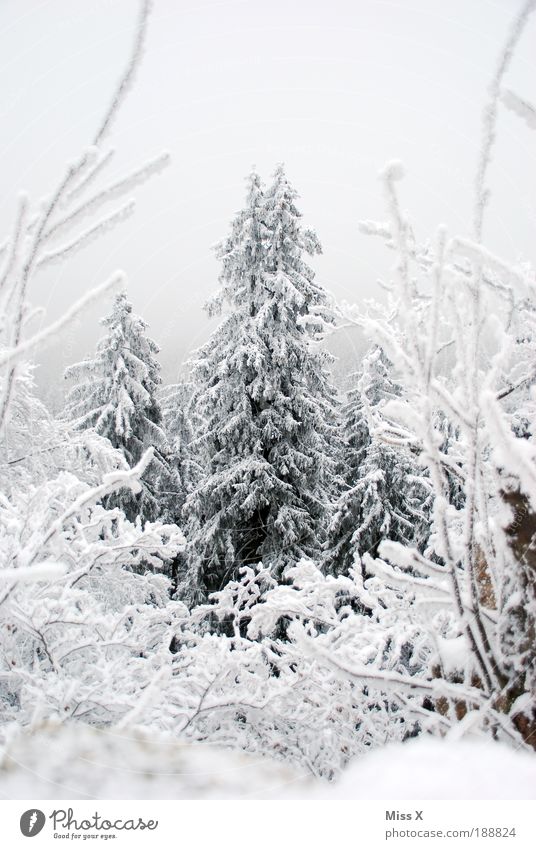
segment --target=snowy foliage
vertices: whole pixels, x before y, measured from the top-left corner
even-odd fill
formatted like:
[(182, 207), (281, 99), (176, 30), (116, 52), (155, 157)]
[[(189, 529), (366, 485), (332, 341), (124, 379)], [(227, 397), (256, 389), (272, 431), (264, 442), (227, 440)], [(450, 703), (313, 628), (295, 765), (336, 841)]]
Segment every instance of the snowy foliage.
[(328, 322), (327, 300), (303, 256), (321, 251), (316, 235), (302, 228), (293, 190), (281, 167), (277, 168), (272, 186), (265, 192), (255, 172), (249, 178), (247, 205), (235, 218), (229, 238), (217, 248), (222, 263), (221, 288), (209, 307), (218, 313), (226, 303), (230, 312), (193, 361), (195, 424), (201, 479), (186, 501), (189, 543), (189, 568), (185, 580), (185, 598), (220, 589), (245, 564), (261, 560), (278, 575), (288, 560), (318, 553), (323, 539), (333, 486), (335, 427), (335, 402), (326, 367), (327, 356), (315, 344)]
[(175, 525), (129, 523), (120, 510), (106, 510), (100, 503), (106, 493), (115, 490), (120, 482), (137, 488), (141, 468), (132, 471), (111, 473), (100, 487), (91, 488), (67, 471), (52, 480), (23, 492), (3, 507), (0, 528), (0, 556), (5, 567), (0, 574), (0, 721), (31, 724), (46, 718), (65, 719), (74, 717), (107, 724), (129, 714), (138, 705), (139, 694), (151, 684), (161, 657), (168, 657), (178, 605), (169, 601), (168, 579), (159, 574), (133, 574), (133, 568), (158, 572), (184, 542), (181, 533)]
[[(76, 717), (105, 724), (130, 715), (140, 707), (140, 693), (151, 685), (160, 655), (169, 662), (173, 620), (183, 608), (169, 600), (169, 580), (157, 572), (183, 548), (183, 536), (175, 524), (130, 522), (120, 509), (108, 510), (103, 503), (119, 490), (141, 493), (141, 480), (153, 458), (153, 446), (138, 456), (132, 469), (108, 440), (94, 432), (74, 434), (62, 422), (55, 422), (34, 393), (29, 357), (77, 317), (86, 305), (124, 282), (120, 271), (85, 295), (60, 318), (33, 334), (27, 329), (34, 314), (26, 295), (37, 270), (52, 258), (61, 262), (124, 216), (124, 206), (72, 235), (82, 216), (95, 211), (155, 171), (154, 162), (114, 188), (114, 192), (98, 192), (73, 210), (73, 201), (86, 193), (110, 156), (93, 145), (69, 165), (51, 195), (33, 209), (25, 196), (21, 197), (13, 231), (6, 244), (0, 276), (0, 466), (3, 474), (0, 498), (0, 715), (2, 723), (32, 724), (42, 717)], [(149, 4), (143, 3), (134, 51), (95, 141), (100, 143), (109, 129), (138, 61)]]
[(155, 342), (147, 336), (145, 321), (133, 313), (125, 292), (116, 294), (111, 315), (101, 321), (107, 331), (97, 346), (96, 355), (68, 368), (64, 376), (74, 382), (66, 401), (64, 417), (75, 430), (93, 429), (98, 435), (107, 438), (112, 446), (122, 453), (129, 467), (138, 462), (148, 447), (154, 447), (154, 456), (142, 480), (142, 490), (136, 497), (122, 491), (107, 498), (107, 506), (119, 506), (130, 519), (154, 520), (160, 516), (173, 516), (176, 501), (180, 501), (180, 481), (170, 462), (168, 441), (161, 425), (162, 414), (156, 394), (160, 381), (160, 367), (155, 357), (159, 349)]
[[(312, 562), (303, 560), (284, 571), (285, 583), (278, 584), (263, 565), (242, 567), (241, 581), (230, 581), (222, 591), (213, 595), (211, 603), (194, 609), (177, 640), (173, 682), (168, 702), (169, 719), (166, 728), (173, 728), (187, 739), (234, 745), (252, 751), (292, 761), (317, 776), (331, 777), (337, 774), (351, 756), (388, 740), (399, 740), (415, 729), (415, 719), (407, 720), (402, 710), (385, 693), (385, 686), (374, 687), (374, 674), (361, 680), (345, 674), (344, 666), (336, 665), (340, 657), (365, 664), (381, 659), (385, 642), (378, 630), (371, 644), (371, 629), (354, 627), (367, 619), (352, 613), (352, 601), (357, 598), (358, 579), (325, 577)], [(214, 619), (228, 623), (226, 636), (214, 633)], [(288, 623), (282, 638), (278, 625), (282, 620)]]
[[(525, 371), (527, 336), (516, 332), (515, 312), (526, 313), (517, 326), (532, 323), (534, 288), (528, 268), (507, 263), (481, 244), (484, 214), (490, 195), (485, 183), (494, 141), (501, 82), (533, 4), (528, 2), (514, 24), (491, 87), (490, 102), (484, 111), (484, 134), (476, 184), (474, 239), (448, 236), (444, 228), (439, 228), (433, 249), (416, 249), (415, 237), (400, 204), (398, 184), (404, 173), (399, 163), (389, 163), (381, 173), (389, 221), (376, 231), (397, 254), (392, 292), (395, 322), (363, 317), (370, 337), (380, 343), (393, 363), (405, 395), (378, 411), (378, 428), (386, 440), (413, 448), (428, 469), (434, 494), (430, 540), (424, 553), (395, 541), (384, 540), (379, 548), (380, 559), (364, 555), (365, 568), (373, 577), (364, 584), (372, 621), (390, 640), (388, 657), (399, 663), (404, 645), (412, 646), (410, 660), (420, 681), (412, 685), (412, 693), (445, 691), (434, 702), (435, 713), (464, 729), (475, 728), (534, 747), (536, 731), (536, 703), (534, 639), (536, 616), (533, 542), (536, 499), (532, 421), (526, 416), (527, 429), (520, 436), (504, 401), (514, 392), (532, 382), (532, 370)], [(440, 356), (448, 348), (448, 362)]]
[[(316, 235), (302, 227), (294, 190), (279, 166), (267, 191), (252, 173), (245, 207), (234, 219), (230, 235), (216, 250), (222, 265), (219, 291), (208, 310), (227, 313), (207, 344), (196, 353), (186, 384), (161, 388), (156, 346), (120, 290), (95, 357), (67, 370), (75, 381), (62, 420), (56, 422), (34, 393), (31, 362), (40, 346), (74, 319), (88, 302), (125, 283), (118, 271), (41, 332), (29, 333), (28, 286), (41, 266), (66, 258), (133, 211), (130, 199), (81, 229), (80, 222), (167, 164), (166, 154), (99, 191), (93, 186), (114, 155), (101, 145), (137, 70), (150, 4), (142, 2), (133, 52), (91, 147), (71, 165), (47, 201), (33, 210), (25, 197), (1, 256), (0, 295), (0, 717), (5, 740), (15, 726), (74, 720), (121, 729), (142, 725), (191, 741), (230, 746), (290, 761), (316, 776), (334, 777), (354, 755), (425, 732), (455, 739), (470, 731), (534, 749), (536, 738), (536, 454), (534, 426), (535, 283), (531, 266), (507, 262), (483, 244), (484, 218), (490, 195), (487, 180), (501, 102), (533, 126), (532, 106), (502, 86), (516, 46), (536, 2), (529, 0), (516, 18), (492, 81), (477, 172), (473, 235), (450, 235), (440, 226), (434, 241), (420, 245), (399, 200), (402, 164), (391, 161), (381, 172), (387, 221), (364, 223), (362, 230), (383, 240), (396, 258), (387, 311), (367, 313), (335, 303), (317, 283), (305, 258), (321, 251)], [(372, 342), (341, 415), (321, 342), (335, 315), (364, 328)], [(175, 522), (180, 512), (186, 527), (186, 540)]]
[(351, 568), (367, 553), (375, 555), (381, 541), (386, 538), (409, 544), (420, 549), (424, 547), (429, 523), (430, 484), (411, 451), (388, 443), (382, 439), (382, 432), (378, 427), (381, 411), (390, 400), (400, 399), (402, 392), (401, 387), (394, 382), (390, 374), (392, 367), (380, 348), (375, 345), (363, 359), (361, 371), (343, 409), (343, 447), (341, 475), (346, 485), (337, 503), (330, 527), (324, 560), (326, 570), (335, 574), (348, 574)]
[(193, 391), (193, 387), (188, 381), (161, 387), (157, 396), (162, 412), (163, 427), (169, 444), (169, 461), (177, 476), (177, 481), (179, 485), (179, 493), (174, 500), (175, 514), (180, 515), (186, 497), (194, 488), (199, 479), (200, 471), (193, 448), (194, 432), (191, 417), (191, 399)]

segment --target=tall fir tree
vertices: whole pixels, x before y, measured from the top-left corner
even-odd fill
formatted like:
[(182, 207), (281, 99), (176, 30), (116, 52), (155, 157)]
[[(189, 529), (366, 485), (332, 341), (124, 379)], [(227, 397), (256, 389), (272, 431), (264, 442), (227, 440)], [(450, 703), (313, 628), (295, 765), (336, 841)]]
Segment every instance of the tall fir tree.
[(244, 564), (262, 561), (278, 578), (286, 565), (302, 557), (319, 554), (328, 521), (334, 467), (335, 395), (328, 374), (328, 356), (317, 343), (329, 318), (325, 291), (314, 282), (314, 273), (303, 257), (321, 252), (316, 234), (301, 227), (301, 216), (295, 204), (297, 195), (279, 166), (269, 191), (264, 192), (256, 172), (249, 177), (246, 207), (235, 217), (229, 237), (216, 249), (222, 263), (221, 288), (209, 309), (219, 313), (225, 303), (230, 311), (205, 346), (199, 350), (193, 365), (198, 452), (205, 473), (186, 501), (189, 543), (184, 595), (190, 601), (224, 586)]
[(162, 412), (162, 422), (169, 446), (169, 459), (180, 481), (180, 490), (175, 505), (177, 516), (181, 513), (187, 494), (193, 490), (200, 475), (200, 471), (195, 454), (192, 448), (194, 437), (190, 411), (193, 386), (189, 381), (184, 381), (162, 387), (157, 396)]
[[(201, 476), (201, 470), (195, 453), (192, 448), (194, 437), (190, 411), (193, 387), (189, 381), (185, 381), (163, 387), (158, 396), (161, 404), (164, 428), (169, 442), (170, 451), (169, 460), (180, 482), (180, 494), (175, 503), (175, 513), (179, 518), (184, 510), (186, 497), (195, 487)], [(171, 562), (170, 575), (172, 582), (172, 594), (176, 595), (181, 577), (187, 568), (187, 560), (186, 551), (180, 550)]]
[(100, 321), (107, 331), (98, 344), (95, 356), (69, 367), (64, 378), (75, 381), (67, 396), (63, 417), (76, 429), (93, 428), (98, 434), (107, 438), (113, 446), (121, 451), (128, 465), (133, 466), (149, 446), (154, 447), (154, 456), (141, 480), (142, 488), (137, 495), (124, 489), (107, 497), (106, 507), (120, 507), (132, 522), (139, 516), (142, 521), (153, 521), (159, 518), (169, 521), (176, 518), (181, 502), (181, 490), (180, 479), (169, 458), (170, 450), (162, 424), (162, 415), (156, 392), (161, 381), (159, 364), (156, 358), (159, 348), (146, 333), (147, 325), (142, 318), (134, 314), (125, 292), (119, 292), (115, 298), (111, 314)]
[(380, 542), (385, 539), (402, 542), (422, 549), (425, 543), (430, 521), (429, 486), (423, 470), (409, 451), (387, 444), (376, 431), (383, 406), (390, 400), (399, 399), (401, 391), (391, 375), (391, 365), (380, 347), (374, 346), (365, 356), (354, 388), (348, 392), (347, 401), (342, 411), (344, 490), (338, 499), (329, 529), (323, 560), (325, 571), (332, 574), (347, 574), (365, 552), (376, 557)]

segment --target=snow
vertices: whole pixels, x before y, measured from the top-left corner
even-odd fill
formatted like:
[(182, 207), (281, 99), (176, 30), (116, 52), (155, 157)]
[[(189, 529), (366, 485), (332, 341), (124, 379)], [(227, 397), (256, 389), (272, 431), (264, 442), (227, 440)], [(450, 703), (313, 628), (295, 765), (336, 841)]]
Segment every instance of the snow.
[(110, 230), (117, 224), (123, 222), (133, 214), (135, 210), (135, 201), (131, 199), (114, 212), (101, 218), (97, 223), (92, 225), (68, 242), (56, 249), (44, 253), (36, 264), (36, 268), (38, 269), (50, 264), (60, 262), (71, 256), (80, 249), (85, 247), (93, 241)]
[[(534, 549), (536, 510), (534, 358), (536, 343), (536, 307), (530, 266), (504, 260), (481, 244), (500, 99), (532, 125), (534, 108), (503, 88), (503, 80), (535, 0), (525, 0), (500, 57), (483, 117), (472, 240), (439, 229), (433, 242), (418, 243), (398, 194), (404, 168), (394, 159), (381, 171), (388, 221), (366, 221), (361, 230), (382, 237), (397, 256), (387, 304), (371, 304), (362, 319), (325, 293), (305, 259), (322, 252), (314, 232), (303, 228), (294, 190), (279, 165), (268, 190), (251, 174), (247, 202), (216, 252), (223, 265), (209, 315), (229, 312), (191, 363), (187, 384), (162, 392), (158, 348), (120, 290), (95, 355), (66, 370), (73, 381), (62, 417), (56, 421), (35, 395), (28, 358), (76, 319), (89, 303), (124, 282), (120, 271), (89, 292), (46, 328), (27, 333), (39, 313), (27, 300), (38, 268), (69, 257), (134, 211), (133, 200), (72, 236), (72, 225), (162, 169), (166, 154), (84, 200), (82, 195), (112, 157), (99, 148), (134, 78), (143, 45), (150, 0), (142, 0), (132, 53), (93, 142), (37, 206), (21, 199), (0, 279), (0, 796), (138, 798), (530, 798), (536, 788), (533, 745), (536, 723)], [(348, 390), (343, 410), (320, 343), (334, 316), (363, 327), (372, 344)]]
[(470, 739), (456, 742), (429, 737), (423, 737), (403, 744), (388, 746), (370, 753), (352, 763), (334, 789), (333, 796), (342, 799), (536, 799), (536, 759), (533, 755), (511, 749), (502, 744)]
[(464, 670), (469, 651), (468, 650), (467, 640), (465, 635), (461, 635), (450, 639), (446, 639), (438, 635), (437, 640), (439, 653), (443, 670), (445, 675), (449, 675)]
[(202, 745), (180, 743), (167, 736), (150, 735), (140, 730), (102, 730), (73, 724), (64, 726), (45, 726), (32, 735), (19, 735), (10, 745), (0, 768), (0, 798), (78, 799), (86, 797), (104, 799), (224, 799), (259, 798), (284, 796), (289, 785), (299, 782), (312, 783), (308, 777), (278, 762)]
[(337, 782), (313, 779), (308, 773), (271, 759), (199, 744), (182, 744), (168, 736), (151, 734), (140, 729), (100, 730), (81, 725), (49, 726), (30, 734), (18, 734), (8, 746), (0, 764), (0, 798), (76, 799), (81, 798), (114, 799), (309, 799), (330, 800), (393, 799), (536, 799), (536, 758), (500, 744), (476, 739), (454, 742), (425, 737), (373, 751), (353, 760)]
[(379, 172), (380, 179), (387, 181), (399, 181), (403, 179), (405, 175), (405, 170), (401, 160), (394, 159), (387, 162)]
[(502, 101), (505, 106), (522, 118), (531, 129), (536, 129), (536, 110), (534, 106), (518, 96), (512, 90), (504, 90), (502, 96)]
[(66, 573), (67, 569), (66, 565), (61, 563), (50, 560), (36, 563), (32, 567), (7, 568), (0, 571), (0, 582), (7, 583), (14, 580), (18, 583), (48, 582), (60, 577)]

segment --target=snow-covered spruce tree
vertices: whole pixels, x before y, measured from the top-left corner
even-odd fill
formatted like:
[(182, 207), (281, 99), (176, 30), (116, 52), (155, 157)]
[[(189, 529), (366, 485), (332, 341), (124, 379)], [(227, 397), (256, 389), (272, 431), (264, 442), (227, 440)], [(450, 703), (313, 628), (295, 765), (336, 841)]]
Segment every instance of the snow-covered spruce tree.
[(347, 402), (343, 409), (343, 452), (342, 472), (345, 488), (338, 500), (329, 529), (323, 568), (329, 573), (347, 575), (365, 553), (375, 556), (382, 540), (386, 538), (404, 543), (422, 550), (425, 544), (430, 522), (430, 484), (416, 458), (409, 450), (404, 451), (385, 442), (375, 430), (377, 414), (388, 401), (400, 397), (402, 390), (392, 377), (391, 364), (379, 346), (374, 345), (365, 356), (354, 388), (348, 392)]
[(169, 446), (169, 461), (177, 476), (178, 494), (174, 502), (175, 515), (179, 515), (183, 507), (187, 494), (193, 490), (199, 478), (200, 470), (192, 446), (194, 437), (192, 423), (190, 415), (190, 406), (193, 389), (191, 382), (185, 381), (170, 385), (162, 386), (157, 395), (162, 413), (162, 423)]
[(229, 313), (193, 362), (196, 439), (204, 475), (186, 502), (189, 568), (184, 591), (186, 599), (221, 589), (242, 565), (261, 561), (278, 577), (284, 565), (305, 555), (318, 556), (325, 534), (332, 488), (335, 424), (334, 392), (328, 379), (327, 356), (316, 344), (328, 319), (327, 298), (303, 256), (321, 252), (316, 234), (302, 228), (301, 217), (295, 205), (296, 193), (289, 183), (281, 166), (277, 168), (271, 188), (265, 193), (255, 172), (249, 178), (247, 204), (234, 220), (229, 238), (219, 245), (216, 253), (222, 262), (221, 289), (210, 308), (218, 313), (226, 302)]
[[(174, 501), (174, 516), (180, 516), (188, 494), (193, 491), (201, 476), (198, 460), (192, 448), (193, 430), (190, 414), (190, 406), (193, 390), (192, 384), (187, 381), (162, 387), (158, 394), (163, 416), (163, 426), (170, 446), (169, 461), (175, 475), (176, 485), (179, 493)], [(172, 561), (170, 570), (173, 596), (177, 592), (179, 580), (187, 568), (187, 560), (185, 552), (181, 549)]]
[(97, 345), (96, 355), (68, 368), (64, 377), (76, 381), (67, 396), (63, 417), (77, 430), (92, 428), (122, 452), (129, 466), (135, 465), (149, 446), (155, 447), (154, 458), (143, 475), (141, 492), (137, 494), (122, 490), (107, 497), (106, 506), (121, 508), (132, 522), (138, 516), (144, 521), (153, 521), (157, 518), (174, 518), (175, 499), (180, 504), (180, 480), (169, 460), (169, 446), (161, 424), (162, 414), (155, 394), (161, 381), (159, 364), (155, 357), (159, 350), (157, 344), (145, 334), (147, 326), (143, 319), (133, 313), (125, 292), (120, 292), (115, 296), (112, 313), (101, 321), (107, 332)]

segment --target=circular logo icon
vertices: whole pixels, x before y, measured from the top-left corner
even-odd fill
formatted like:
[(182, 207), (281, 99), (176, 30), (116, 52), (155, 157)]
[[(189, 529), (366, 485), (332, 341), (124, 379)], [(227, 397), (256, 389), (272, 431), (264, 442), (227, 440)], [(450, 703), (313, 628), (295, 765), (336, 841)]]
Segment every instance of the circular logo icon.
[(46, 818), (44, 813), (37, 809), (30, 809), (23, 813), (20, 819), (20, 829), (23, 835), (27, 837), (32, 837), (41, 832), (45, 824)]

